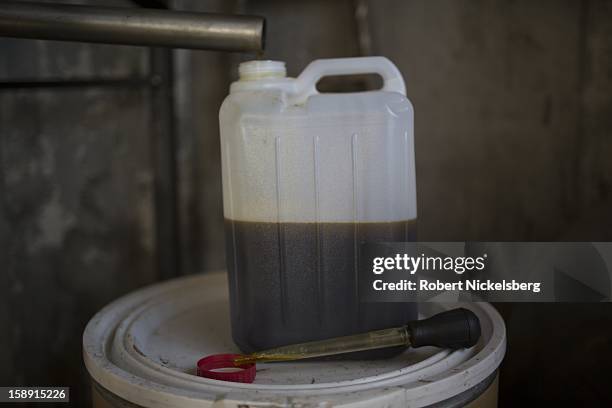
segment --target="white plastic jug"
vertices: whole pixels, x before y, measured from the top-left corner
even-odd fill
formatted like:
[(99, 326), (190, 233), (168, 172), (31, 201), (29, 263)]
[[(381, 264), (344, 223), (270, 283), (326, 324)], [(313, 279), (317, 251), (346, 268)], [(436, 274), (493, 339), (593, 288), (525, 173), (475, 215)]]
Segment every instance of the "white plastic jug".
[[(296, 78), (286, 78), (285, 63), (277, 61), (251, 61), (240, 64), (240, 79), (231, 85), (231, 91), (221, 107), (220, 118), (224, 211), (226, 221), (227, 262), (229, 271), (233, 337), (238, 346), (246, 352), (279, 345), (331, 337), (403, 324), (416, 318), (416, 305), (359, 302), (357, 279), (360, 245), (364, 242), (415, 240), (416, 218), (416, 193), (412, 106), (405, 94), (405, 84), (399, 71), (388, 59), (381, 57), (315, 60)], [(319, 93), (315, 85), (324, 76), (378, 73), (385, 81), (381, 90), (355, 93)]]

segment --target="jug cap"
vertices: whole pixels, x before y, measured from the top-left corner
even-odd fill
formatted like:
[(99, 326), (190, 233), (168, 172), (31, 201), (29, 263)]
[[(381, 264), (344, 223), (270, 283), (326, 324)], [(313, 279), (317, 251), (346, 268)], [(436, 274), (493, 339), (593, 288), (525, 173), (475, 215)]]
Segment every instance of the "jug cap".
[[(196, 374), (201, 377), (224, 381), (246, 383), (251, 383), (254, 381), (256, 374), (256, 366), (254, 363), (246, 364), (242, 366), (237, 366), (234, 361), (238, 357), (243, 356), (239, 354), (215, 354), (203, 358), (198, 361)], [(238, 371), (215, 371), (219, 369), (225, 369), (227, 368), (236, 368)]]

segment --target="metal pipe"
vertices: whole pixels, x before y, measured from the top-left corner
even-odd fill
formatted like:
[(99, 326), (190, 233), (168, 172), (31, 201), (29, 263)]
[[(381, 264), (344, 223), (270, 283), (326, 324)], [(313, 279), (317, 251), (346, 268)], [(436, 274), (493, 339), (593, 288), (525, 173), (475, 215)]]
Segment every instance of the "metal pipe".
[(228, 15), (135, 8), (97, 7), (79, 5), (19, 2), (2, 0), (0, 4), (0, 36), (70, 41), (77, 41), (101, 43), (203, 49), (229, 51), (245, 51), (258, 52), (264, 50), (265, 18), (256, 16)]

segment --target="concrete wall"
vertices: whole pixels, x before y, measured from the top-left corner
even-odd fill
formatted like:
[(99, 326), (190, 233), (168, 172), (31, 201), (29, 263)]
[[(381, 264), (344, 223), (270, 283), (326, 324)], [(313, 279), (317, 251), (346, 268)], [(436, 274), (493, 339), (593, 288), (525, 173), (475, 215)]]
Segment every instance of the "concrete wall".
[(150, 135), (152, 123), (150, 88), (141, 85), (149, 73), (149, 50), (140, 48), (7, 39), (0, 37), (0, 325), (0, 383), (16, 385), (71, 385), (74, 402), (84, 404), (88, 396), (87, 379), (81, 360), (81, 333), (88, 319), (102, 306), (119, 295), (156, 280), (155, 255), (152, 150)]
[[(165, 56), (143, 48), (0, 39), (0, 302), (0, 322), (6, 329), (0, 340), (0, 381), (5, 384), (71, 384), (75, 401), (82, 404), (87, 395), (80, 357), (80, 334), (88, 318), (106, 302), (134, 288), (170, 276), (223, 268), (224, 256), (217, 113), (240, 61), (254, 57), (207, 52), (177, 51)], [(565, 1), (345, 0), (261, 0), (229, 2), (220, 0), (179, 0), (172, 4), (181, 9), (264, 14), (268, 19), (268, 49), (264, 57), (285, 60), (293, 76), (314, 58), (378, 54), (390, 57), (403, 72), (415, 108), (419, 221), (419, 237), (424, 240), (501, 240), (612, 239), (612, 2), (600, 0)], [(501, 392), (508, 405), (552, 399), (562, 402), (583, 398), (597, 406), (607, 391), (600, 379), (606, 377), (595, 360), (579, 360), (583, 349), (591, 355), (608, 354), (612, 311), (608, 305), (579, 306), (499, 305), (509, 324), (510, 352), (502, 373)], [(557, 369), (547, 369), (543, 388), (528, 385), (543, 366), (555, 367), (559, 358), (583, 362), (585, 386), (551, 395), (556, 383), (572, 380)], [(331, 81), (329, 88), (349, 90), (371, 85), (367, 80)], [(578, 340), (558, 328), (564, 325), (578, 331), (597, 328), (600, 334)], [(159, 87), (160, 65), (171, 56), (175, 73)], [(176, 159), (176, 174), (169, 174), (168, 164), (158, 166), (164, 145)], [(178, 209), (175, 221), (167, 195), (175, 192)], [(573, 341), (572, 349), (548, 346), (561, 341)], [(165, 88), (173, 92), (170, 106), (162, 103)], [(159, 254), (176, 245), (176, 265), (172, 253)], [(131, 6), (126, 0), (111, 4)], [(175, 222), (177, 240), (171, 239)]]

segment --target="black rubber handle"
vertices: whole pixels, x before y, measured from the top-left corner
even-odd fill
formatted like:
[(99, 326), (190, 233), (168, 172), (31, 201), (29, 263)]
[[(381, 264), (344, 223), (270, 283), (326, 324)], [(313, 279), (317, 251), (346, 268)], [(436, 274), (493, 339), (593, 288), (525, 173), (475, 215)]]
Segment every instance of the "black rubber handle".
[(408, 323), (408, 328), (410, 332), (412, 347), (433, 346), (443, 348), (455, 349), (472, 347), (476, 344), (481, 334), (480, 322), (478, 318), (472, 311), (462, 308), (455, 309), (443, 312), (426, 319)]

